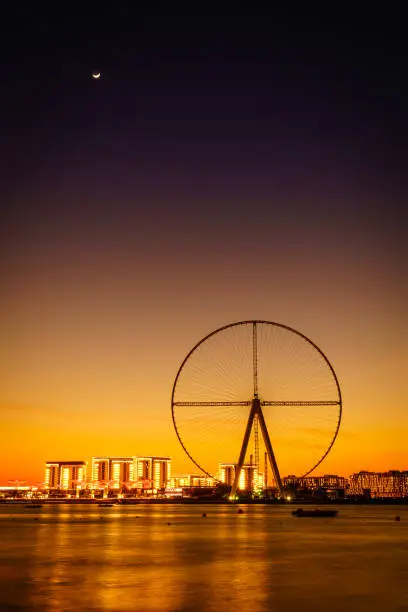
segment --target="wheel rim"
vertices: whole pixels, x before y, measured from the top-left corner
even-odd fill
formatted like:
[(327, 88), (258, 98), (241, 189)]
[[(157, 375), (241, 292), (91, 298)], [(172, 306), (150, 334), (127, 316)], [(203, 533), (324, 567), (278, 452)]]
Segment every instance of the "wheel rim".
[[(334, 368), (324, 353), (312, 340), (291, 327), (278, 323), (260, 320), (249, 320), (226, 325), (205, 336), (189, 351), (179, 368), (173, 386), (171, 404), (173, 422), (177, 436), (186, 454), (203, 473), (218, 478), (218, 464), (224, 461), (236, 462), (252, 399), (258, 391), (272, 444), (283, 474), (294, 473), (305, 477), (318, 467), (331, 450), (339, 430), (342, 413), (342, 403), (340, 387)], [(260, 458), (255, 457), (258, 462), (261, 471)]]

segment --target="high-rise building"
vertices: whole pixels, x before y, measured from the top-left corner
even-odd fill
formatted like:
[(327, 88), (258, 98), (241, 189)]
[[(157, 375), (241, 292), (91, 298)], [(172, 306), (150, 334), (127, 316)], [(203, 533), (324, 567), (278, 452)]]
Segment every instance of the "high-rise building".
[(87, 463), (84, 461), (47, 461), (45, 467), (45, 489), (51, 489), (70, 490), (77, 489), (86, 479), (86, 469)]

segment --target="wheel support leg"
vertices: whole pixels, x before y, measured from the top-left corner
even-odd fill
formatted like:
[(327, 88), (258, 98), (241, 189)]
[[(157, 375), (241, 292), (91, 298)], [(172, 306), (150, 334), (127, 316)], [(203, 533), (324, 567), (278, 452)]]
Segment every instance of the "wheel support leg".
[(250, 436), (255, 416), (257, 416), (259, 422), (267, 453), (279, 493), (282, 494), (283, 490), (282, 482), (270, 439), (262, 411), (260, 400), (256, 396), (253, 400), (245, 432), (239, 457), (236, 467), (234, 480), (231, 492), (232, 498), (235, 498), (236, 492), (239, 484), (239, 480), (242, 469), (244, 463)]
[(273, 472), (276, 484), (281, 495), (283, 491), (283, 488), (281, 479), (275, 456), (273, 450), (269, 435), (264, 418), (261, 406), (259, 403), (259, 408), (257, 413), (266, 449)]
[(256, 411), (256, 402), (260, 403), (259, 400), (253, 400), (245, 432), (241, 449), (237, 465), (235, 469), (235, 475), (231, 493), (232, 498), (235, 498), (236, 492), (238, 487), (240, 475), (245, 458), (247, 450), (249, 440)]

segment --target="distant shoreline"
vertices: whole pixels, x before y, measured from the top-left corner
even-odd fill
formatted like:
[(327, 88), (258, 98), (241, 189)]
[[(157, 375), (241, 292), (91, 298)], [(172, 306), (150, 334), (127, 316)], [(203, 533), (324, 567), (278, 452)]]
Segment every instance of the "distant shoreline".
[(233, 501), (222, 499), (212, 499), (208, 498), (196, 499), (187, 498), (179, 499), (133, 499), (121, 500), (109, 499), (67, 499), (5, 500), (0, 500), (0, 507), (3, 505), (28, 506), (36, 504), (43, 505), (66, 505), (127, 506), (150, 505), (263, 505), (274, 506), (331, 505), (346, 506), (351, 505), (355, 506), (370, 505), (408, 505), (408, 498), (392, 498), (367, 500), (321, 500), (317, 499), (313, 500), (295, 499), (290, 501), (284, 500), (258, 500), (244, 499)]

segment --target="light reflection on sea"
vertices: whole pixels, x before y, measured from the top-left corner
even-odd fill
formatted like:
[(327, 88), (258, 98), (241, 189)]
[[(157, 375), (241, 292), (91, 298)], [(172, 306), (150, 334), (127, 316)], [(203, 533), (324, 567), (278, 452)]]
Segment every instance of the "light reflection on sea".
[[(408, 506), (359, 506), (339, 507), (339, 517), (319, 519), (296, 518), (291, 516), (292, 506), (243, 506), (245, 514), (237, 514), (236, 506), (212, 506), (152, 505), (104, 508), (88, 506), (44, 506), (40, 510), (0, 505), (0, 610), (83, 611), (178, 611), (210, 612), (234, 609), (242, 612), (287, 611), (296, 609), (331, 612), (343, 611), (382, 610), (389, 612), (408, 610)], [(401, 516), (401, 522), (394, 521), (396, 514)]]

